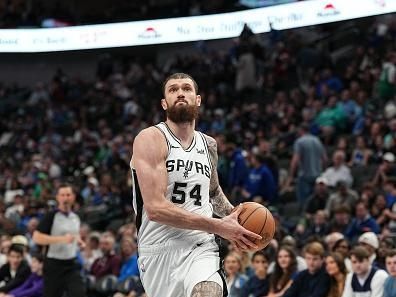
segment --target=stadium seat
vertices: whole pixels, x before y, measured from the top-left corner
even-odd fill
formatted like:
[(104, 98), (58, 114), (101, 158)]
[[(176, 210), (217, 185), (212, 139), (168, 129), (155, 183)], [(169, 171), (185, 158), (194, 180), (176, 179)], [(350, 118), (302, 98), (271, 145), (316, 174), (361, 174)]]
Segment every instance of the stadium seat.
[(114, 275), (108, 275), (96, 281), (95, 287), (96, 291), (103, 294), (107, 294), (112, 293), (116, 291), (117, 283), (117, 277)]
[(139, 277), (135, 276), (131, 276), (124, 281), (118, 284), (117, 287), (117, 291), (126, 294), (131, 291), (135, 291), (138, 295), (143, 293), (145, 291), (144, 290), (143, 286)]

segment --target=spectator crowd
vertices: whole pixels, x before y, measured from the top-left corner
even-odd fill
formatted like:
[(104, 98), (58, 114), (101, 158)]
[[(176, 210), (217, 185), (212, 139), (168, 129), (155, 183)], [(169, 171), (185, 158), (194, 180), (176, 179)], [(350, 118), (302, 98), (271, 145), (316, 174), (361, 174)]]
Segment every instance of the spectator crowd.
[[(246, 27), (239, 38), (227, 49), (212, 49), (204, 44), (194, 53), (171, 56), (163, 66), (149, 61), (104, 56), (98, 64), (96, 81), (85, 81), (58, 70), (50, 82), (38, 82), (34, 88), (0, 84), (0, 229), (2, 233), (0, 243), (0, 296), (39, 296), (42, 289), (42, 263), (41, 248), (31, 239), (43, 215), (56, 207), (55, 190), (65, 180), (76, 187), (77, 199), (73, 209), (81, 218), (80, 238), (85, 243), (78, 258), (89, 296), (143, 296), (144, 291), (138, 280), (136, 234), (132, 209), (130, 162), (133, 138), (144, 128), (164, 119), (158, 99), (162, 98), (160, 83), (171, 72), (185, 72), (191, 74), (198, 83), (204, 102), (196, 129), (217, 138), (219, 156), (218, 171), (221, 185), (234, 205), (242, 202), (253, 201), (266, 205), (274, 215), (277, 226), (275, 237), (266, 249), (253, 254), (236, 252), (224, 242), (223, 249), (229, 296), (269, 296), (273, 297), (314, 296), (359, 296), (364, 293), (377, 297), (395, 296), (396, 270), (395, 233), (396, 227), (396, 23), (392, 18), (378, 17), (354, 26), (357, 42), (345, 43), (345, 55), (336, 55), (330, 44), (342, 30), (335, 26), (317, 27), (310, 42), (306, 30), (276, 31), (257, 37)], [(34, 294), (20, 293), (34, 288)]]

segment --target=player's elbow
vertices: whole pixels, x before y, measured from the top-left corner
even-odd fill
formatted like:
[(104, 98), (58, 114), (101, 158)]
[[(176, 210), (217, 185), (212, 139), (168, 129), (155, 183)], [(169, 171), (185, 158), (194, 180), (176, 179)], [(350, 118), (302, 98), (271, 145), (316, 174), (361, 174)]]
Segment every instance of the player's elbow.
[(150, 221), (159, 222), (161, 221), (161, 212), (159, 207), (155, 206), (151, 206), (149, 207), (145, 207), (146, 212), (147, 216)]

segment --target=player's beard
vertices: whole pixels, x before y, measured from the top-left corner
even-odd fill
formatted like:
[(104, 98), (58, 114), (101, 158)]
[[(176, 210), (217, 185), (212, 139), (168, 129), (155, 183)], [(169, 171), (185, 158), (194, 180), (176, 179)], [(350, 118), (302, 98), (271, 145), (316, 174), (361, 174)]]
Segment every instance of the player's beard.
[(199, 113), (199, 106), (195, 105), (184, 104), (179, 106), (175, 105), (174, 105), (170, 107), (166, 110), (167, 119), (168, 117), (172, 122), (177, 123), (188, 123), (193, 121), (194, 120), (198, 119)]

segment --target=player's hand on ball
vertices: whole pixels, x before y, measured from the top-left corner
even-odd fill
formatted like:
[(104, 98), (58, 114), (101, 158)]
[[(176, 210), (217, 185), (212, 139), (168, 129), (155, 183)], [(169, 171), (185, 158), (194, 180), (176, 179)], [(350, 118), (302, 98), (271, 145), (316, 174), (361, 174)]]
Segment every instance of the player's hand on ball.
[(242, 211), (242, 207), (238, 206), (234, 210), (231, 214), (221, 219), (221, 224), (220, 229), (218, 234), (224, 238), (230, 241), (232, 245), (236, 248), (240, 250), (254, 250), (259, 247), (252, 241), (256, 240), (261, 240), (261, 236), (242, 227), (238, 222), (238, 217), (241, 211)]

